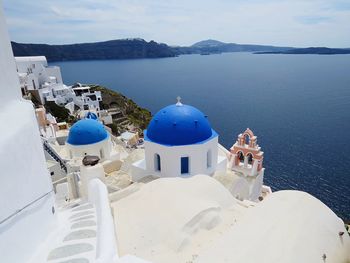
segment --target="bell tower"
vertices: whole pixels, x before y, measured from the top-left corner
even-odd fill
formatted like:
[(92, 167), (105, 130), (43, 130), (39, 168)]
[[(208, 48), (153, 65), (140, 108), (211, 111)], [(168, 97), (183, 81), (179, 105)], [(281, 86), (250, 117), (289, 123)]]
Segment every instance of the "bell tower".
[(265, 192), (270, 192), (272, 191), (263, 186), (263, 182), (264, 172), (265, 168), (263, 168), (263, 157), (264, 153), (261, 151), (261, 147), (257, 143), (257, 138), (251, 130), (248, 127), (243, 133), (239, 134), (237, 140), (234, 144), (230, 149), (229, 162), (229, 168), (240, 178), (240, 182), (239, 186), (231, 190), (235, 197), (242, 200), (247, 199), (253, 201), (263, 200), (262, 199)]
[(230, 150), (231, 154), (230, 155), (230, 165), (231, 169), (243, 173), (247, 177), (255, 177), (259, 175), (264, 172), (263, 163), (263, 153), (261, 149), (257, 143), (257, 137), (248, 127), (243, 133), (239, 134), (237, 140)]

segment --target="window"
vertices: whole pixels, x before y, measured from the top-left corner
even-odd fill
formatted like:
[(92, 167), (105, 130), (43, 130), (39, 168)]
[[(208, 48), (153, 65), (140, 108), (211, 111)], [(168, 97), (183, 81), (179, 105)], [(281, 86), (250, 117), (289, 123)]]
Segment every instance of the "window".
[(189, 172), (189, 157), (181, 157), (181, 174), (188, 174)]
[(53, 176), (54, 174), (54, 172), (51, 172), (50, 175)]
[(250, 138), (248, 134), (247, 134), (244, 136), (245, 144), (249, 145), (250, 143)]
[(244, 156), (242, 152), (241, 151), (237, 153), (237, 157), (240, 162), (243, 163), (244, 161)]
[(247, 156), (248, 160), (248, 164), (252, 164), (253, 162), (253, 157), (251, 153), (248, 153)]
[(100, 158), (103, 159), (104, 158), (104, 154), (103, 149), (100, 149)]
[(159, 154), (155, 154), (155, 170), (157, 171), (161, 171), (161, 159)]
[(211, 150), (208, 150), (207, 155), (207, 168), (210, 168), (212, 165), (212, 157)]
[(94, 95), (87, 95), (90, 99), (91, 100), (96, 101), (97, 97), (96, 99), (96, 95), (92, 94)]
[(21, 88), (21, 90), (22, 96), (26, 95), (25, 89), (23, 88)]

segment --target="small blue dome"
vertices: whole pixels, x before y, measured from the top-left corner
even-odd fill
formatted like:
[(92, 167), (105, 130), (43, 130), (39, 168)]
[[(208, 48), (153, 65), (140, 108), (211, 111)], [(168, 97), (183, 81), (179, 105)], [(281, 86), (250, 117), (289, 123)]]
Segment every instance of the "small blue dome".
[(91, 119), (82, 119), (75, 123), (70, 129), (67, 142), (68, 143), (72, 145), (84, 145), (96, 143), (105, 140), (108, 136), (108, 134), (104, 127), (99, 121)]
[(200, 143), (209, 139), (210, 138), (217, 136), (216, 132), (212, 129), (206, 116), (196, 108), (191, 106), (180, 103), (168, 106), (162, 109), (154, 115), (146, 131), (144, 132), (146, 140), (165, 145), (171, 145), (175, 146), (182, 145), (187, 145)]
[(97, 120), (98, 118), (96, 114), (91, 112), (88, 112), (86, 113), (84, 118), (86, 119), (90, 119)]

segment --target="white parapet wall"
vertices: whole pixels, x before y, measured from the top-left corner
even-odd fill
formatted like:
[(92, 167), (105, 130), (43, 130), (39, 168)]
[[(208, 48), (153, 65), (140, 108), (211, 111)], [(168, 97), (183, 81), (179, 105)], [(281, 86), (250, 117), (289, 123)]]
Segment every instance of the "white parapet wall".
[(97, 244), (96, 263), (108, 263), (112, 262), (118, 258), (116, 238), (115, 233), (114, 224), (109, 201), (108, 196), (108, 192), (106, 186), (100, 179), (96, 178), (89, 181), (88, 190), (89, 201), (94, 204), (96, 209), (97, 223)]
[(91, 180), (95, 179), (99, 179), (102, 182), (104, 182), (105, 174), (104, 170), (102, 165), (98, 163), (99, 164), (97, 164), (93, 166), (86, 166), (82, 165), (80, 168), (80, 179), (81, 183), (80, 188), (80, 197), (89, 199), (90, 197), (89, 185)]
[(89, 201), (94, 205), (96, 209), (97, 223), (97, 238), (96, 259), (96, 263), (152, 263), (150, 262), (132, 255), (126, 255), (120, 258), (118, 252), (117, 241), (111, 209), (106, 186), (100, 179), (96, 178), (89, 181), (88, 192), (89, 197)]

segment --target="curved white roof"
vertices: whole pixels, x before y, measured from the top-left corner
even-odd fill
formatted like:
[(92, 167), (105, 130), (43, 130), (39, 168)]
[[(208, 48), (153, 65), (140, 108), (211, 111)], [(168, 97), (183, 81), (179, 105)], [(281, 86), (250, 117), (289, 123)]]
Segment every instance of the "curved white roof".
[(330, 209), (317, 199), (306, 193), (295, 191), (281, 191), (272, 194), (260, 203), (241, 202), (233, 198), (227, 190), (213, 178), (201, 174), (190, 178), (161, 178), (144, 185), (136, 192), (118, 201), (113, 204), (120, 255), (132, 254), (153, 262), (214, 262), (267, 263), (322, 262), (324, 253), (328, 262), (345, 262), (349, 259), (350, 241), (347, 233), (339, 237), (339, 232), (345, 231), (343, 223)]
[[(279, 262), (288, 263), (303, 262), (307, 263), (320, 262), (334, 263), (341, 262), (347, 262), (350, 258), (350, 238), (346, 232), (343, 236), (339, 236), (339, 232), (345, 231), (344, 224), (330, 209), (319, 200), (304, 192), (296, 191), (280, 191), (272, 194), (257, 206), (247, 212), (243, 220), (238, 221), (236, 226), (228, 230), (221, 238), (216, 240), (211, 247), (201, 253), (195, 262), (223, 262), (229, 258), (229, 262), (256, 263), (269, 262)], [(325, 255), (326, 260), (322, 261)]]

